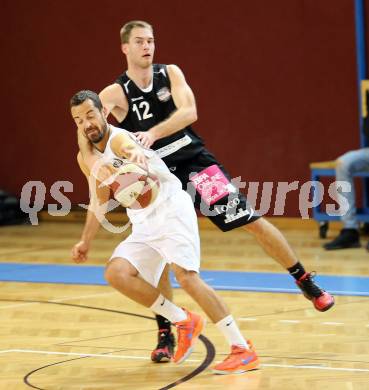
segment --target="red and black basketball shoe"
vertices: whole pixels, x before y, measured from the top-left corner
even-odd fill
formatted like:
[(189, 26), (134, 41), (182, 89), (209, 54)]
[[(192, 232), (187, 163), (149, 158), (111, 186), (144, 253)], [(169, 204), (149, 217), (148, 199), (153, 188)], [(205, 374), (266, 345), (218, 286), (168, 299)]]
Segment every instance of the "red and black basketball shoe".
[(151, 360), (154, 362), (166, 362), (170, 361), (174, 354), (175, 340), (174, 335), (167, 329), (161, 329), (158, 333), (158, 343), (156, 347), (151, 354)]
[(307, 299), (311, 300), (314, 306), (317, 310), (322, 312), (326, 311), (331, 308), (334, 304), (334, 297), (330, 294), (324, 290), (317, 285), (314, 280), (315, 272), (306, 273), (296, 282), (297, 286), (301, 289), (304, 295)]

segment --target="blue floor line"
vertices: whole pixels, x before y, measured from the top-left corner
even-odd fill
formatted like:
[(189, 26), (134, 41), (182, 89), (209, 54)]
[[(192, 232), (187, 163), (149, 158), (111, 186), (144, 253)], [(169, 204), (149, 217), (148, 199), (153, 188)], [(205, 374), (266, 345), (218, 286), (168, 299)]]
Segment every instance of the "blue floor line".
[[(89, 285), (108, 285), (104, 279), (104, 266), (77, 265), (38, 264), (20, 263), (0, 263), (0, 281), (15, 282), (54, 283)], [(301, 293), (289, 274), (258, 272), (245, 272), (225, 271), (205, 270), (200, 272), (202, 277), (211, 287), (220, 290), (269, 292), (278, 293)], [(323, 275), (317, 275), (316, 280), (318, 284), (328, 291), (337, 295), (362, 296), (369, 296), (369, 277), (351, 276)], [(174, 278), (172, 278), (173, 287), (179, 287)]]

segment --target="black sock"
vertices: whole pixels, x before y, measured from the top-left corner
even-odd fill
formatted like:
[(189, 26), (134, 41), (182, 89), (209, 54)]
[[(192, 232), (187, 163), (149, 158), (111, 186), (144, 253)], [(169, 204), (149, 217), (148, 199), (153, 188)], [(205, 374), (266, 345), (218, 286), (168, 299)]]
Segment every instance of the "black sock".
[(306, 272), (303, 266), (300, 262), (297, 262), (295, 265), (289, 268), (288, 269), (289, 272), (291, 276), (292, 276), (297, 280), (299, 280)]
[(156, 319), (158, 326), (159, 330), (168, 330), (170, 333), (171, 329), (171, 322), (164, 317), (160, 315), (156, 315)]

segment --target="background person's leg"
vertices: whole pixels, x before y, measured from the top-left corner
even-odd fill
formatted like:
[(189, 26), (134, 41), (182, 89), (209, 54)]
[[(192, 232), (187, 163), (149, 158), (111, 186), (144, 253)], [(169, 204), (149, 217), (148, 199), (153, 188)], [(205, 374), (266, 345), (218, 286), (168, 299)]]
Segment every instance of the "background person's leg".
[(326, 311), (334, 305), (334, 299), (330, 294), (319, 287), (313, 279), (313, 274), (307, 273), (304, 267), (298, 259), (282, 233), (273, 225), (263, 218), (259, 218), (258, 220), (244, 226), (244, 229), (253, 235), (265, 252), (285, 268), (296, 281), (297, 286), (301, 289), (305, 297), (313, 302), (315, 308), (320, 311)]
[(369, 171), (369, 148), (365, 148), (346, 153), (337, 159), (336, 176), (336, 181), (348, 183), (352, 191), (344, 192), (339, 184), (337, 184), (337, 191), (346, 201), (348, 208), (346, 213), (341, 218), (343, 224), (343, 228), (338, 236), (332, 241), (325, 244), (324, 248), (328, 250), (351, 248), (355, 248), (360, 247), (359, 228), (359, 224), (356, 217), (356, 194), (353, 175), (358, 172), (362, 172)]

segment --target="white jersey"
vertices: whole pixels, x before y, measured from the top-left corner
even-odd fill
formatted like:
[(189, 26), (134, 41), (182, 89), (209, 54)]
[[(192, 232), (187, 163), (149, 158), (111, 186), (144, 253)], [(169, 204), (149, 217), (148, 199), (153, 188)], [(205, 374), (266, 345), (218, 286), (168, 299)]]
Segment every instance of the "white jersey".
[(160, 183), (159, 192), (157, 197), (153, 203), (145, 208), (141, 209), (131, 209), (127, 208), (127, 214), (132, 223), (141, 222), (157, 207), (167, 199), (172, 196), (178, 194), (178, 192), (182, 191), (182, 185), (179, 179), (173, 175), (163, 161), (154, 150), (143, 148), (136, 140), (134, 136), (126, 130), (109, 125), (111, 132), (104, 152), (102, 153), (95, 149), (95, 153), (102, 157), (105, 163), (109, 163), (118, 168), (120, 166), (129, 161), (119, 157), (112, 151), (110, 143), (113, 137), (120, 133), (124, 132), (127, 135), (142, 149), (147, 159), (149, 173), (155, 175), (158, 179)]

